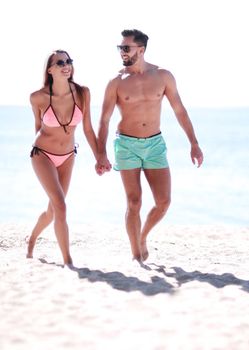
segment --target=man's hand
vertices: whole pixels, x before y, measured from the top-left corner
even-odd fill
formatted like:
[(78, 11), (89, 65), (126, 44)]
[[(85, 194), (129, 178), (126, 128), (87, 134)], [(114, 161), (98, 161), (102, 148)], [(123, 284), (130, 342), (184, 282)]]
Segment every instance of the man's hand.
[(112, 166), (108, 159), (106, 155), (102, 156), (99, 156), (97, 162), (95, 166), (95, 171), (96, 169), (97, 174), (101, 176), (102, 175), (106, 172), (110, 171), (112, 167)]
[(191, 157), (193, 164), (196, 164), (197, 161), (197, 167), (200, 167), (203, 162), (203, 154), (198, 144), (196, 143), (191, 146)]

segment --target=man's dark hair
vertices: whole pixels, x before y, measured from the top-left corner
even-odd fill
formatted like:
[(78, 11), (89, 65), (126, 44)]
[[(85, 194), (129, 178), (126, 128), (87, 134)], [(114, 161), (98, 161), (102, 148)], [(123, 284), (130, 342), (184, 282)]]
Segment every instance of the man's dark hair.
[(134, 38), (134, 42), (140, 45), (145, 47), (145, 50), (147, 46), (147, 42), (149, 38), (146, 34), (136, 29), (131, 29), (133, 30), (123, 30), (121, 33), (123, 37), (128, 37), (133, 36)]

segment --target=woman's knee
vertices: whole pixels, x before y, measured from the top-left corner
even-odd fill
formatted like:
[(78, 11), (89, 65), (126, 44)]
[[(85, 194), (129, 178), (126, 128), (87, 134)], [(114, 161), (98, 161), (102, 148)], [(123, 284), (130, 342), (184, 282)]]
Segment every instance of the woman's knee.
[(57, 219), (64, 220), (66, 217), (66, 206), (65, 199), (63, 198), (50, 202), (52, 203), (53, 210), (52, 208), (52, 214), (56, 220)]
[(47, 223), (45, 224), (49, 224), (51, 221), (52, 223), (52, 221), (54, 217), (53, 209), (51, 208), (41, 214), (40, 218), (38, 219), (41, 221)]

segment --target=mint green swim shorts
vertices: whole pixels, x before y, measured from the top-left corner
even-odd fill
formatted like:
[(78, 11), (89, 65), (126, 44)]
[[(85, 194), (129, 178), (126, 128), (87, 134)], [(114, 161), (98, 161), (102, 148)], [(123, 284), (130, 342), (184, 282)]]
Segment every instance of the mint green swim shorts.
[(157, 169), (168, 168), (169, 166), (166, 155), (167, 149), (164, 139), (160, 133), (146, 138), (138, 138), (131, 136), (123, 134), (118, 134), (114, 142), (114, 147), (115, 159), (114, 170), (128, 170), (137, 168), (150, 169)]

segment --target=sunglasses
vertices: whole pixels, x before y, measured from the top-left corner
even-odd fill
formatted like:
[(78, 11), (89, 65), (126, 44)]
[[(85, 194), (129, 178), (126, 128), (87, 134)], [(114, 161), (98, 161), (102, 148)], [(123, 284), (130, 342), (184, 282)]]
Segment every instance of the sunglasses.
[(136, 47), (142, 47), (142, 45), (133, 45), (135, 46), (129, 45), (117, 45), (117, 49), (120, 51), (124, 51), (122, 52), (129, 53), (131, 50), (131, 48)]
[(69, 58), (65, 61), (61, 59), (58, 60), (55, 64), (59, 67), (63, 67), (67, 65), (71, 65), (73, 64), (73, 60), (70, 58)]

